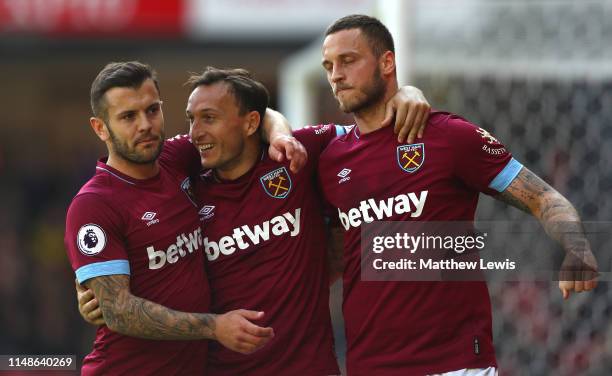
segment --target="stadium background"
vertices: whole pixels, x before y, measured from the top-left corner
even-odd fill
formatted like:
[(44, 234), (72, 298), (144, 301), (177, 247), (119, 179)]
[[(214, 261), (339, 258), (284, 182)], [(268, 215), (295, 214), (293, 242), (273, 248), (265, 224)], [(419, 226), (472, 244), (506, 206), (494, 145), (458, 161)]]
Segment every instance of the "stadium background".
[[(186, 131), (184, 107), (188, 92), (183, 85), (189, 71), (198, 71), (207, 65), (248, 68), (271, 90), (273, 107), (283, 110), (294, 126), (323, 122), (349, 123), (351, 119), (338, 111), (320, 67), (321, 32), (334, 19), (349, 13), (366, 13), (380, 17), (391, 29), (397, 42), (400, 84), (411, 83), (421, 88), (434, 107), (456, 112), (493, 133), (523, 162), (569, 198), (589, 225), (609, 234), (612, 215), (612, 35), (612, 2), (603, 0), (559, 1), (491, 1), (342, 0), (338, 1), (248, 0), (0, 0), (0, 301), (0, 354), (76, 354), (80, 360), (90, 349), (94, 331), (79, 319), (74, 296), (72, 275), (63, 246), (65, 209), (79, 187), (92, 175), (95, 161), (105, 150), (88, 126), (90, 81), (106, 62), (135, 59), (150, 63), (159, 73), (168, 136)], [(502, 375), (608, 375), (612, 373), (612, 292), (607, 284), (610, 268), (610, 241), (601, 241), (594, 244), (604, 279), (595, 292), (574, 297), (563, 303), (555, 282), (490, 282), (494, 316), (494, 335)], [(477, 217), (514, 222), (527, 229), (537, 225), (522, 214), (483, 196)], [(340, 325), (336, 331), (340, 361), (345, 348)], [(551, 251), (518, 236), (534, 253)], [(336, 324), (341, 321), (338, 303), (331, 307)], [(340, 286), (333, 286), (333, 296), (340, 298)]]

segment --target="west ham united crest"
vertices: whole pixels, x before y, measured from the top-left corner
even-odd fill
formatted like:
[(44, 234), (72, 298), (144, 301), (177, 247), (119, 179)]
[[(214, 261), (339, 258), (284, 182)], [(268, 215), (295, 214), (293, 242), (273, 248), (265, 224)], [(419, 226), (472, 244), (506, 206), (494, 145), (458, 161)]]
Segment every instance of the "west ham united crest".
[(188, 198), (195, 207), (198, 207), (197, 203), (197, 199), (193, 190), (193, 186), (190, 177), (187, 177), (182, 181), (181, 186), (182, 191), (186, 194)]
[(406, 172), (411, 173), (415, 172), (423, 165), (425, 157), (425, 150), (423, 142), (418, 144), (401, 145), (397, 147), (397, 161), (400, 168)]
[(291, 189), (292, 185), (291, 179), (285, 167), (281, 167), (266, 174), (259, 178), (266, 193), (270, 196), (276, 198), (283, 198), (287, 197)]

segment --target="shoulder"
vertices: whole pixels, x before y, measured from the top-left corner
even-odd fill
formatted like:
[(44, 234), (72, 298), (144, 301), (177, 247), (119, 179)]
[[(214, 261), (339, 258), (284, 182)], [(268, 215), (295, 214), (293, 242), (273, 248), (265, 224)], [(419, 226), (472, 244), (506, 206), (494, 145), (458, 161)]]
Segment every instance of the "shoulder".
[(476, 127), (474, 125), (464, 118), (454, 113), (446, 111), (440, 110), (432, 110), (430, 113), (426, 130), (441, 132), (447, 132), (453, 130), (462, 129), (466, 127)]
[(457, 114), (451, 112), (443, 111), (436, 111), (431, 111), (430, 117), (428, 123), (429, 126), (438, 127), (443, 127), (448, 131), (463, 132), (467, 131), (472, 132), (479, 128), (479, 127), (463, 117)]
[(81, 239), (86, 232), (93, 232), (100, 238), (108, 236), (111, 234), (120, 234), (124, 232), (126, 227), (126, 218), (124, 214), (126, 206), (122, 204), (113, 205), (109, 197), (90, 192), (78, 194), (72, 201), (67, 211), (65, 233), (67, 238), (71, 238)]
[(298, 129), (293, 132), (294, 137), (301, 141), (308, 137), (317, 137), (323, 138), (326, 136), (331, 136), (333, 137), (340, 136), (346, 133), (345, 127), (343, 126), (330, 123), (331, 124), (309, 125), (302, 128)]
[(503, 144), (493, 135), (487, 130), (471, 122), (456, 114), (449, 114), (448, 118), (445, 124), (447, 135), (454, 145), (460, 145), (481, 148), (491, 154), (498, 155), (506, 151)]
[(312, 148), (318, 150), (319, 152), (327, 146), (334, 139), (347, 133), (347, 127), (334, 124), (320, 124), (322, 125), (308, 126), (298, 129), (293, 132), (294, 137), (308, 148)]
[(194, 148), (190, 138), (187, 134), (181, 134), (165, 140), (163, 145), (163, 149), (160, 157), (160, 161), (175, 161), (181, 158), (181, 156), (193, 154), (195, 153), (195, 148)]
[[(67, 221), (74, 220), (79, 222), (91, 219), (107, 219), (119, 217), (119, 213), (127, 207), (123, 202), (133, 183), (123, 179), (119, 176), (115, 175), (109, 170), (105, 170), (103, 166), (96, 166), (96, 173), (79, 191), (72, 200), (68, 208), (67, 215)], [(133, 197), (130, 193), (128, 196)]]
[(162, 153), (171, 153), (184, 148), (189, 147), (193, 147), (190, 138), (188, 134), (179, 134), (165, 140), (164, 143), (164, 149)]
[(122, 205), (112, 205), (111, 201), (112, 196), (107, 194), (103, 194), (91, 191), (81, 191), (74, 197), (69, 206), (67, 213), (67, 220), (78, 220), (76, 221), (99, 219), (109, 219), (117, 216), (118, 212), (112, 208), (115, 206), (120, 207)]
[(200, 169), (200, 159), (197, 151), (191, 141), (189, 135), (185, 134), (181, 134), (165, 140), (162, 152), (159, 159), (160, 165), (164, 166), (174, 174), (177, 173), (189, 176), (197, 174)]
[(481, 128), (459, 115), (450, 112), (437, 110), (431, 112), (425, 132), (425, 136), (430, 139), (444, 139), (452, 145), (478, 141), (484, 133), (488, 133)]
[(338, 125), (332, 124), (335, 130), (337, 136), (330, 141), (327, 146), (322, 155), (328, 154), (332, 151), (340, 149), (345, 147), (349, 147), (357, 138), (355, 132), (356, 126), (352, 125), (344, 126), (346, 125)]
[(106, 196), (112, 196), (116, 189), (115, 184), (115, 179), (111, 178), (111, 171), (107, 174), (101, 173), (104, 168), (100, 166), (96, 166), (96, 171), (95, 175), (88, 180), (80, 189), (73, 199), (74, 202), (77, 198), (82, 199), (81, 196), (86, 197), (98, 197), (102, 198)]

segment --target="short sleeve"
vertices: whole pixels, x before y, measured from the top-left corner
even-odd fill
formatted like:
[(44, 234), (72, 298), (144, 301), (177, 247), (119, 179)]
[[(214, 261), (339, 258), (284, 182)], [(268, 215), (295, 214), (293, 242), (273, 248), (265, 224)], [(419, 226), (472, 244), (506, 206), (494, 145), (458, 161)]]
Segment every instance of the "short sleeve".
[(177, 135), (165, 141), (164, 146), (164, 152), (163, 156), (170, 165), (175, 169), (182, 172), (187, 176), (194, 176), (198, 174), (201, 168), (200, 156), (191, 141), (189, 135), (185, 134)]
[(455, 175), (471, 188), (490, 195), (504, 191), (522, 169), (522, 164), (513, 158), (511, 154), (502, 143), (487, 131), (455, 115), (451, 115), (448, 119), (447, 129), (453, 155), (454, 171)]
[(130, 268), (128, 258), (120, 229), (123, 228), (121, 218), (96, 194), (86, 193), (76, 196), (67, 212), (65, 236), (64, 240), (69, 260), (79, 283), (95, 277), (120, 274), (130, 275)]

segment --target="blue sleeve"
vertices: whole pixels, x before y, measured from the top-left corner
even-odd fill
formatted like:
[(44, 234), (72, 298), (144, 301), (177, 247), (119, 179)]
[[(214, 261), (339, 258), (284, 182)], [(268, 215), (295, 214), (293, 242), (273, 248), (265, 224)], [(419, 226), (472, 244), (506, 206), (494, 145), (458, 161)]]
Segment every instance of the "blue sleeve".
[(80, 284), (92, 278), (101, 276), (114, 275), (130, 275), (130, 269), (128, 260), (110, 260), (112, 261), (99, 262), (85, 265), (77, 269), (75, 273), (78, 281)]
[(500, 173), (493, 179), (489, 185), (489, 188), (501, 193), (507, 188), (516, 177), (519, 173), (523, 166), (520, 162), (513, 158), (512, 158)]
[(335, 125), (336, 132), (336, 136), (340, 136), (344, 135), (348, 133), (346, 127), (339, 125)]

